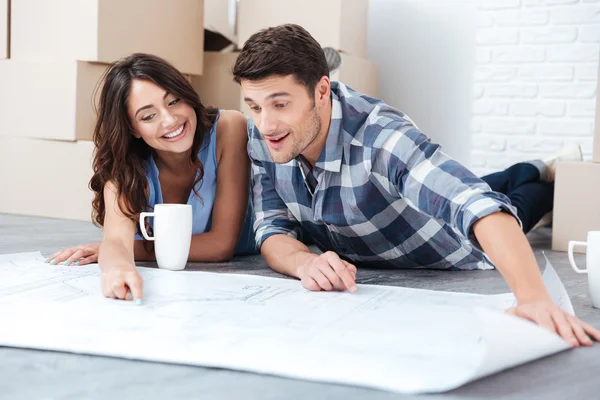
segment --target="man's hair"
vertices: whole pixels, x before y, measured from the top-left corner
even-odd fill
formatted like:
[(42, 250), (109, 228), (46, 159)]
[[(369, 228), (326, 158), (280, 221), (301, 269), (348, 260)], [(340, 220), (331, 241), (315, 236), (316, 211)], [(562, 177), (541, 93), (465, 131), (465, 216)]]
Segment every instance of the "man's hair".
[(324, 76), (328, 76), (329, 72), (324, 52), (318, 42), (301, 26), (293, 24), (286, 24), (261, 30), (251, 36), (244, 45), (233, 69), (234, 80), (239, 83), (244, 79), (252, 81), (261, 80), (273, 76), (284, 76), (293, 75), (297, 82), (304, 86), (312, 98), (317, 82)]

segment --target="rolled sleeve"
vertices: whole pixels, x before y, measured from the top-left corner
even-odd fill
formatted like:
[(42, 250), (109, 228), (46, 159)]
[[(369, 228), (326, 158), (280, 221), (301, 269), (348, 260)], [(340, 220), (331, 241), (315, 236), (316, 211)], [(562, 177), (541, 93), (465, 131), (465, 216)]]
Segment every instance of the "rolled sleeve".
[(504, 212), (513, 216), (517, 220), (522, 230), (522, 222), (518, 217), (516, 208), (510, 204), (510, 200), (505, 195), (495, 192), (490, 191), (488, 192), (474, 194), (468, 198), (459, 211), (459, 228), (462, 234), (479, 250), (483, 251), (472, 229), (473, 225), (479, 220), (489, 215), (499, 212)]
[(298, 239), (300, 231), (300, 225), (278, 194), (262, 163), (251, 157), (252, 163), (252, 187), (255, 212), (255, 217), (254, 230), (257, 249), (260, 249), (265, 240), (271, 236), (278, 234), (283, 234)]

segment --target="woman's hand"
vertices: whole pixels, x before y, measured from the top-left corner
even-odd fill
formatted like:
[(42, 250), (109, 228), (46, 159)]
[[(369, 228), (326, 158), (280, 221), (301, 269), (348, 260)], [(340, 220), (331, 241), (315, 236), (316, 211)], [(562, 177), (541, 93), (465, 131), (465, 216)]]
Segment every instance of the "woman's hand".
[(64, 265), (79, 265), (79, 266), (97, 262), (100, 243), (89, 244), (81, 245), (56, 252), (46, 259), (46, 262), (55, 265), (61, 264)]
[(101, 288), (103, 296), (110, 298), (126, 300), (134, 300), (137, 305), (142, 304), (143, 281), (141, 277), (134, 266), (113, 266), (115, 267), (110, 267), (103, 271), (101, 277)]

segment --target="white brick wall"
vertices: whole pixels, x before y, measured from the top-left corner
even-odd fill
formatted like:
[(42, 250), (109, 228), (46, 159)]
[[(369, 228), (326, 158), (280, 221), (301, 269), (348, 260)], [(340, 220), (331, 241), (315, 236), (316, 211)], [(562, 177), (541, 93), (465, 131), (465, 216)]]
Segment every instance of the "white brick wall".
[(591, 158), (598, 66), (600, 54), (600, 0), (479, 0), (476, 62), (472, 130), (472, 147), (471, 168), (479, 174), (496, 171), (518, 161), (546, 156), (574, 143), (581, 144), (586, 159)]

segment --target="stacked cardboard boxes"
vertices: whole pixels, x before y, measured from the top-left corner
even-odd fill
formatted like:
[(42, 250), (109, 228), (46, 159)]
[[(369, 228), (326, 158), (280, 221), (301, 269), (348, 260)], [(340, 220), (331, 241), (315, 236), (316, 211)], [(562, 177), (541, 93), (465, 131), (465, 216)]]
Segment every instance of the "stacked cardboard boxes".
[[(235, 42), (236, 47), (241, 49), (250, 36), (258, 30), (286, 23), (293, 23), (303, 26), (324, 47), (332, 47), (340, 53), (342, 60), (341, 67), (331, 74), (330, 79), (343, 82), (348, 86), (360, 92), (376, 97), (378, 92), (378, 71), (376, 66), (366, 58), (367, 16), (368, 0), (239, 0), (236, 8), (236, 1), (213, 0), (209, 11), (210, 0), (206, 4), (206, 14), (216, 15), (211, 26), (224, 36)], [(231, 71), (237, 57), (238, 52), (206, 52), (204, 56), (205, 63), (203, 76), (192, 75), (192, 83), (205, 104), (227, 109), (237, 109), (250, 116), (249, 108), (245, 105), (239, 85), (232, 81)], [(313, 12), (318, 9), (318, 13)]]
[[(598, 96), (600, 92), (600, 69), (599, 69), (593, 148), (592, 162), (562, 162), (557, 164), (555, 187), (552, 250), (567, 251), (569, 241), (586, 241), (588, 231), (600, 231), (600, 102)], [(576, 247), (575, 252), (586, 252), (582, 247)]]
[(9, 21), (9, 12), (10, 4), (9, 0), (0, 0), (0, 60), (9, 58), (9, 34), (10, 30)]
[(179, 0), (175, 2), (168, 0), (0, 0), (0, 109), (4, 110), (0, 132), (0, 184), (5, 195), (0, 197), (0, 213), (13, 213), (90, 221), (92, 193), (88, 190), (94, 146), (91, 141), (96, 115), (97, 96), (101, 88), (101, 79), (109, 64), (122, 57), (137, 52), (151, 53), (167, 59), (190, 79), (205, 104), (225, 109), (235, 109), (249, 114), (238, 85), (232, 81), (231, 70), (239, 52), (205, 52), (205, 28), (215, 31), (220, 38), (231, 41), (227, 49), (239, 50), (251, 34), (260, 29), (284, 23), (295, 23), (303, 26), (324, 46), (334, 47), (342, 56), (341, 67), (331, 74), (331, 80), (340, 80), (354, 89), (372, 96), (377, 96), (377, 67), (366, 59), (366, 33), (368, 0)]
[(203, 74), (203, 0), (177, 0), (177, 7), (169, 0), (11, 0), (0, 0), (0, 109), (4, 110), (0, 132), (0, 183), (3, 193), (0, 197), (0, 212), (82, 220), (91, 220), (91, 193), (87, 186), (92, 174), (91, 163), (94, 147), (91, 141), (95, 118), (96, 100), (93, 95), (99, 93), (101, 78), (109, 63), (134, 52), (148, 52), (167, 59), (184, 73)]

